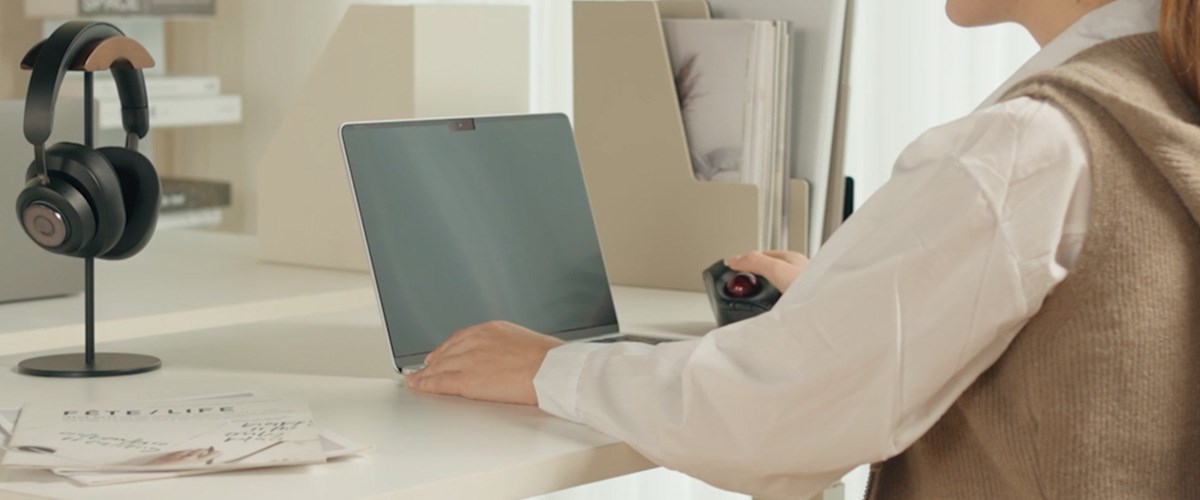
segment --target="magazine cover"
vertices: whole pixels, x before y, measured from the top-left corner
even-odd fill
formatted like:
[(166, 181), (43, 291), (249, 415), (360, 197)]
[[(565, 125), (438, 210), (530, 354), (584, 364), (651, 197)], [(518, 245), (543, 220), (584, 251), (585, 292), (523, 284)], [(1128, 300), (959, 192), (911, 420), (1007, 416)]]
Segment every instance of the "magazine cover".
[(240, 399), (138, 403), (90, 403), (85, 406), (59, 405), (28, 405), (21, 410), (1, 465), (5, 467), (100, 471), (168, 471), (247, 468), (324, 462), (325, 458), (318, 433), (306, 402), (282, 399)]
[(759, 187), (759, 246), (762, 250), (785, 247), (784, 188), (789, 172), (790, 131), (789, 108), (792, 76), (790, 60), (791, 32), (789, 23), (780, 21), (668, 19), (663, 24), (695, 177), (700, 180), (749, 184)]
[(675, 78), (695, 175), (698, 180), (741, 183), (754, 183), (743, 172), (747, 159), (747, 123), (750, 111), (748, 105), (754, 100), (751, 76), (755, 23), (742, 21), (680, 20), (664, 20), (664, 31)]
[[(101, 471), (54, 469), (52, 473), (67, 478), (81, 486), (99, 486), (164, 479), (191, 475), (221, 472), (221, 469), (207, 469), (176, 471)], [(327, 430), (320, 430), (319, 435), (323, 453), (327, 461), (355, 456), (369, 451), (371, 447), (356, 442)], [(20, 414), (20, 407), (0, 407), (0, 449), (7, 445), (8, 439)], [(260, 398), (261, 395), (251, 391), (209, 395), (178, 399), (173, 401), (222, 400)]]

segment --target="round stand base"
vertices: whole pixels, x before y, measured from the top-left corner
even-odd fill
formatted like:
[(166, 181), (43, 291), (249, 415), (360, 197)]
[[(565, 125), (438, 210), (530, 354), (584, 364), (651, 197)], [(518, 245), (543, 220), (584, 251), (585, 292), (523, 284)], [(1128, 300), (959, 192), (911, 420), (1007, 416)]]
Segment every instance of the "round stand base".
[(35, 376), (69, 378), (84, 378), (129, 375), (153, 371), (161, 368), (161, 362), (158, 358), (144, 355), (112, 353), (96, 353), (93, 364), (87, 364), (84, 353), (46, 356), (24, 360), (17, 365), (19, 373)]

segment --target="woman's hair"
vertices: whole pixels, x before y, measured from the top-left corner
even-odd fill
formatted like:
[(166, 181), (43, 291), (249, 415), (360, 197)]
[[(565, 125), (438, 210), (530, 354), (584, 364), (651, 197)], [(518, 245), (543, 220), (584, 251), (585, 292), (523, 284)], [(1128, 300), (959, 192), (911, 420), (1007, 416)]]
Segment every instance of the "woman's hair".
[(1159, 31), (1164, 52), (1168, 63), (1179, 82), (1194, 101), (1200, 102), (1200, 28), (1200, 0), (1162, 0), (1162, 6)]

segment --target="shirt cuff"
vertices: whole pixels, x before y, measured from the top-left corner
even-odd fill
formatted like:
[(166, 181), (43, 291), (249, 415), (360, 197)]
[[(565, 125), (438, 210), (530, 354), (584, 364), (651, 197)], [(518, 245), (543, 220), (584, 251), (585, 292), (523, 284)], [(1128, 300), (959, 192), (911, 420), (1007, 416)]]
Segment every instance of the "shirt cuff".
[(549, 351), (534, 379), (534, 384), (539, 406), (545, 412), (574, 422), (583, 423), (578, 407), (580, 380), (585, 366), (591, 353), (608, 346), (603, 344), (579, 342), (562, 345)]

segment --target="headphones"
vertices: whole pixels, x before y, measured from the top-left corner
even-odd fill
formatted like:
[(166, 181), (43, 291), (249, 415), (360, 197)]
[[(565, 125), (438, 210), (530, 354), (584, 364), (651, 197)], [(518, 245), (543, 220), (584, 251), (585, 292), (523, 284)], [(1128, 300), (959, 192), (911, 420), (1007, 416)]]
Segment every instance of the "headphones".
[(109, 68), (118, 88), (126, 146), (94, 149), (77, 143), (61, 142), (45, 147), (53, 128), (55, 102), (64, 76), (84, 50), (110, 38), (124, 36), (122, 31), (109, 23), (74, 21), (63, 25), (42, 43), (33, 63), (24, 116), (24, 135), (34, 147), (35, 159), (27, 170), (25, 188), (17, 198), (16, 211), (23, 229), (36, 244), (53, 253), (82, 258), (123, 259), (136, 255), (149, 242), (157, 222), (161, 191), (159, 178), (151, 161), (137, 151), (138, 141), (149, 132), (149, 107), (142, 69), (132, 67), (128, 60), (118, 57)]

